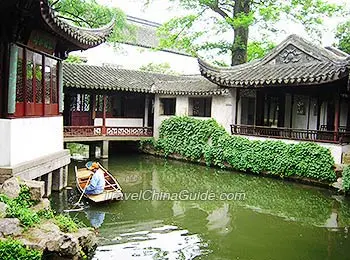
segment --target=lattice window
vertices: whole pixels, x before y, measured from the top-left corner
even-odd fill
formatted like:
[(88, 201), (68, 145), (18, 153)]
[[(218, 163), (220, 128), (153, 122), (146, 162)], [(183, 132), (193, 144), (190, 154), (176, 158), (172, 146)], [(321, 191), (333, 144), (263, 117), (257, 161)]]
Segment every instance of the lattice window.
[(51, 66), (51, 59), (47, 58), (45, 58), (45, 70), (44, 74), (45, 80), (45, 104), (50, 104), (51, 102), (51, 95), (52, 95), (51, 91), (52, 87), (51, 74), (52, 69)]
[(42, 87), (43, 89), (42, 80), (42, 55), (35, 53), (34, 54), (33, 58), (35, 69), (34, 67), (35, 73), (35, 102), (38, 103), (42, 103)]
[(77, 95), (73, 95), (75, 96), (68, 96), (70, 101), (69, 103), (70, 105), (70, 111), (77, 111)]
[(26, 102), (33, 102), (33, 79), (35, 79), (35, 73), (33, 59), (34, 53), (28, 50), (26, 52), (27, 65), (26, 63), (26, 85), (25, 98)]
[(24, 93), (23, 88), (23, 48), (19, 47), (18, 54), (17, 71), (16, 90), (16, 102), (23, 102), (24, 98), (23, 93)]
[(58, 92), (57, 75), (57, 61), (53, 60), (52, 63), (52, 103), (58, 103)]

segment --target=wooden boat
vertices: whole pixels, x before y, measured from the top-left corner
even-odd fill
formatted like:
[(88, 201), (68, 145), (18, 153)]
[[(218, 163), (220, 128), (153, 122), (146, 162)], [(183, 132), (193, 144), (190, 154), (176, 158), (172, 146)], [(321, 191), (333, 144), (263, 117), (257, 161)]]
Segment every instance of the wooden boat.
[[(96, 203), (101, 202), (115, 200), (121, 200), (123, 199), (123, 195), (122, 190), (119, 184), (112, 174), (99, 163), (100, 169), (104, 172), (105, 182), (105, 188), (103, 193), (95, 195), (90, 195), (84, 194), (85, 197)], [(90, 176), (92, 172), (86, 168), (80, 168), (78, 169), (75, 165), (76, 182), (78, 190), (82, 193), (84, 190), (85, 185), (89, 179)]]

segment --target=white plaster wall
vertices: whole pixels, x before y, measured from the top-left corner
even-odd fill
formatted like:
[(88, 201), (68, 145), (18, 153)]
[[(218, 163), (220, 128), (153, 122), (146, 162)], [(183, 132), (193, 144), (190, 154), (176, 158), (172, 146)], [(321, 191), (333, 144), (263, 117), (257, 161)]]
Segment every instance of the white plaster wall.
[(186, 116), (188, 115), (189, 107), (189, 103), (188, 96), (177, 96), (176, 99), (176, 113), (175, 111), (176, 116)]
[[(350, 150), (350, 145), (344, 146), (339, 144), (323, 143), (316, 143), (323, 147), (327, 148), (330, 150), (336, 164), (341, 164), (342, 160), (342, 153), (346, 151), (346, 150)], [(263, 140), (276, 141), (281, 141), (288, 144), (293, 144), (297, 143), (306, 142), (307, 141), (300, 141), (284, 139), (267, 138), (263, 137), (249, 136), (241, 136), (247, 138), (250, 140), (258, 140), (265, 141)]]
[(0, 166), (6, 166), (10, 164), (11, 146), (11, 120), (5, 119), (0, 119)]
[(7, 120), (4, 119), (0, 121), (0, 129), (1, 151), (0, 166), (11, 166), (52, 154), (63, 150), (63, 116), (58, 116), (56, 117), (27, 118)]
[[(163, 120), (164, 120), (170, 117), (171, 116), (168, 116), (160, 115), (160, 99), (159, 101), (160, 96), (159, 95), (155, 95), (154, 106), (154, 125), (153, 134), (155, 138), (158, 138), (159, 136), (159, 128)], [(176, 104), (177, 106), (177, 102), (176, 100)]]
[[(106, 118), (106, 126), (115, 127), (143, 127), (143, 118)], [(102, 126), (103, 122), (103, 119), (101, 118), (95, 118), (94, 121), (94, 126)]]
[[(234, 104), (232, 95), (231, 94), (227, 96), (213, 96), (212, 98), (212, 102), (211, 117), (217, 121), (220, 124), (230, 133), (230, 126), (233, 122), (234, 120), (234, 116), (233, 118), (235, 108), (233, 109)], [(209, 118), (204, 118), (207, 119)]]

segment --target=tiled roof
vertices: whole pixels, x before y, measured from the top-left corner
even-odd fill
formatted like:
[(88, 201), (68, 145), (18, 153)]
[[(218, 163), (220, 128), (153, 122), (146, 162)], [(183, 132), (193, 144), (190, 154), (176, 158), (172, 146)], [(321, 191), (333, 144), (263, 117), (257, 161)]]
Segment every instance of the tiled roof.
[(215, 84), (203, 78), (188, 78), (184, 79), (167, 81), (161, 81), (155, 82), (152, 88), (152, 92), (155, 93), (170, 95), (224, 95), (228, 93), (228, 89), (219, 87)]
[(93, 89), (124, 91), (165, 94), (172, 95), (222, 95), (227, 93), (227, 89), (221, 88), (200, 76), (182, 76), (162, 74), (131, 70), (119, 69), (114, 67), (100, 66), (94, 66), (82, 64), (78, 64), (64, 63), (63, 70), (63, 76), (64, 86), (70, 88)]
[(218, 85), (229, 87), (256, 87), (286, 85), (292, 86), (299, 85), (313, 85), (330, 82), (349, 76), (350, 56), (334, 48), (323, 48), (315, 45), (307, 41), (296, 35), (291, 35), (263, 59), (248, 63), (227, 68), (222, 68), (213, 66), (199, 59), (200, 70), (202, 75)]
[(43, 19), (48, 26), (57, 34), (61, 37), (72, 43), (78, 47), (75, 49), (86, 49), (94, 47), (106, 41), (107, 37), (109, 36), (112, 31), (114, 27), (115, 19), (114, 19), (108, 24), (103, 27), (94, 29), (90, 28), (84, 28), (78, 27), (68, 23), (62, 19), (58, 17), (53, 9), (49, 5), (47, 0), (40, 1), (41, 14)]
[[(156, 23), (142, 19), (130, 16), (127, 16), (127, 22), (135, 28), (135, 36), (119, 41), (122, 43), (145, 48), (155, 49), (159, 48), (160, 39), (157, 35), (157, 29), (162, 25), (157, 23)], [(181, 55), (186, 56), (191, 56), (191, 55), (182, 51), (176, 49), (172, 49), (166, 48), (168, 49), (159, 49), (159, 50), (167, 52)]]

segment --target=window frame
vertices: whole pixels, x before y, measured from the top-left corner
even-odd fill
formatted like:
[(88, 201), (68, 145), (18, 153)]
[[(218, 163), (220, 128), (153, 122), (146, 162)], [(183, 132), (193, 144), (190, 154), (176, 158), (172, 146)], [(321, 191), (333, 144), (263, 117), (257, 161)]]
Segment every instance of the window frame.
[[(176, 115), (176, 106), (177, 98), (175, 97), (160, 97), (159, 100), (159, 115), (162, 116), (172, 116)], [(170, 104), (172, 103), (165, 104), (164, 101), (168, 101), (167, 102), (171, 101), (174, 103)], [(168, 113), (166, 113), (166, 109), (167, 110), (171, 111)]]

